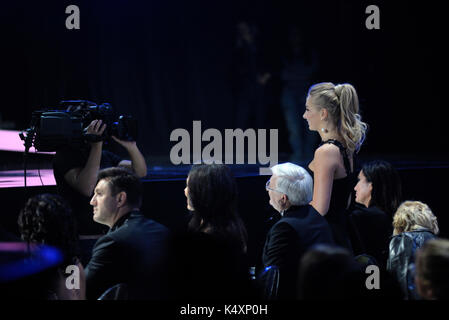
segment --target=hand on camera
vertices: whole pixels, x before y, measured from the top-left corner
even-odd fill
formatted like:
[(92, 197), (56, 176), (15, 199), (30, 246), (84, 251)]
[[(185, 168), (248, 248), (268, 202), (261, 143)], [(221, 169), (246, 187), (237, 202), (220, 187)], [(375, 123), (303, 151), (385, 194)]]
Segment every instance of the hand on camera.
[[(86, 129), (86, 133), (89, 135), (94, 136), (101, 136), (105, 130), (106, 128), (106, 124), (101, 121), (103, 120), (93, 120)], [(92, 146), (97, 145), (101, 145), (98, 143), (103, 142), (101, 138), (97, 139), (90, 139), (90, 142)]]
[(136, 141), (131, 141), (121, 140), (117, 138), (114, 136), (111, 137), (114, 139), (114, 140), (125, 148), (129, 150), (131, 148), (137, 147), (136, 146)]
[(87, 128), (87, 133), (89, 134), (98, 135), (102, 135), (104, 131), (106, 128), (106, 124), (101, 121), (103, 120), (93, 120), (89, 125)]

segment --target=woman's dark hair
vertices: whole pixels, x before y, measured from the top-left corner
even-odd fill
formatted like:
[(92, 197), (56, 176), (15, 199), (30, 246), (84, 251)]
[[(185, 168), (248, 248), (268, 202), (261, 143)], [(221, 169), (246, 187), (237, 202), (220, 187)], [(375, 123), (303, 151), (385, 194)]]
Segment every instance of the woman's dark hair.
[(362, 171), (368, 182), (372, 182), (371, 200), (369, 206), (376, 206), (391, 216), (393, 215), (401, 203), (402, 193), (402, 188), (399, 174), (391, 164), (385, 161), (380, 160), (376, 160), (367, 163), (362, 167)]
[(237, 185), (229, 167), (219, 164), (201, 164), (193, 166), (189, 173), (187, 184), (190, 202), (194, 209), (194, 213), (189, 225), (189, 230), (204, 232), (224, 239), (235, 240), (241, 247), (243, 251), (246, 251), (246, 240), (247, 236), (246, 229), (242, 221), (237, 212)]
[(64, 267), (76, 263), (79, 256), (78, 235), (76, 228), (75, 221), (72, 215), (72, 210), (62, 197), (52, 194), (40, 194), (29, 199), (20, 213), (18, 219), (19, 229), (23, 240), (31, 243), (46, 244), (56, 247), (61, 250), (64, 257)]

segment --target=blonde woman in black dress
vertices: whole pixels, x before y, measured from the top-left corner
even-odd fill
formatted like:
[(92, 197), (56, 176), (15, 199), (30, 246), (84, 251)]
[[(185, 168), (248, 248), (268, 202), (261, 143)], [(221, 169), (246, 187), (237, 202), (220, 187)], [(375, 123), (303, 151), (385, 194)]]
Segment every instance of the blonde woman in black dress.
[(335, 241), (339, 245), (352, 251), (351, 245), (346, 227), (347, 214), (346, 210), (349, 204), (351, 194), (356, 182), (356, 178), (354, 174), (354, 156), (359, 150), (364, 140), (368, 125), (361, 121), (357, 92), (351, 84), (318, 83), (310, 88), (306, 102), (306, 111), (302, 117), (308, 121), (309, 130), (318, 132), (321, 138), (321, 143), (314, 153), (314, 157), (308, 167), (309, 171), (314, 178), (313, 198), (311, 204), (321, 215), (325, 216), (331, 227)]

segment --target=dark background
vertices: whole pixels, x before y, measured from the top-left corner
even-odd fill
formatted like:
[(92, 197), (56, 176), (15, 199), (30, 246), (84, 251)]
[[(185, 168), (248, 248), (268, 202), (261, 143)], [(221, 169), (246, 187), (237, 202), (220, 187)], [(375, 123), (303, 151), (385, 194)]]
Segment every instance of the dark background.
[[(315, 48), (319, 57), (319, 70), (315, 81), (350, 82), (358, 89), (363, 119), (371, 126), (361, 155), (400, 155), (401, 159), (421, 157), (425, 159), (447, 158), (445, 110), (447, 106), (442, 94), (448, 90), (442, 80), (445, 58), (442, 49), (446, 40), (444, 16), (441, 1), (412, 2), (406, 1), (198, 1), (173, 0), (165, 1), (77, 1), (26, 1), (2, 3), (0, 18), (1, 60), (0, 111), (4, 120), (15, 121), (17, 130), (27, 128), (33, 110), (57, 106), (61, 99), (85, 99), (97, 102), (110, 102), (118, 113), (128, 113), (138, 118), (140, 125), (139, 145), (147, 158), (157, 155), (168, 158), (170, 148), (175, 143), (169, 141), (170, 132), (178, 127), (192, 131), (192, 120), (202, 120), (202, 128), (233, 128), (233, 120), (230, 71), (236, 24), (241, 18), (257, 23), (265, 52), (275, 69), (290, 23), (298, 23), (305, 32), (307, 45)], [(267, 113), (266, 128), (278, 128), (280, 133), (280, 151), (288, 151), (285, 125), (274, 90), (273, 100)], [(380, 7), (380, 30), (367, 30), (365, 26), (365, 9), (370, 3)], [(71, 4), (80, 6), (81, 30), (67, 30), (65, 8)]]

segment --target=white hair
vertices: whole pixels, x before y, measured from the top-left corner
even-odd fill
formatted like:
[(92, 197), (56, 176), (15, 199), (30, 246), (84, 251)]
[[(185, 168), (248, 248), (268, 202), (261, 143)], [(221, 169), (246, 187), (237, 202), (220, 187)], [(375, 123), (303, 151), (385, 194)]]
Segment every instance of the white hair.
[(309, 173), (302, 167), (289, 162), (273, 166), (271, 169), (273, 175), (277, 177), (276, 184), (276, 190), (286, 195), (292, 205), (306, 205), (312, 200), (313, 192), (313, 180)]

